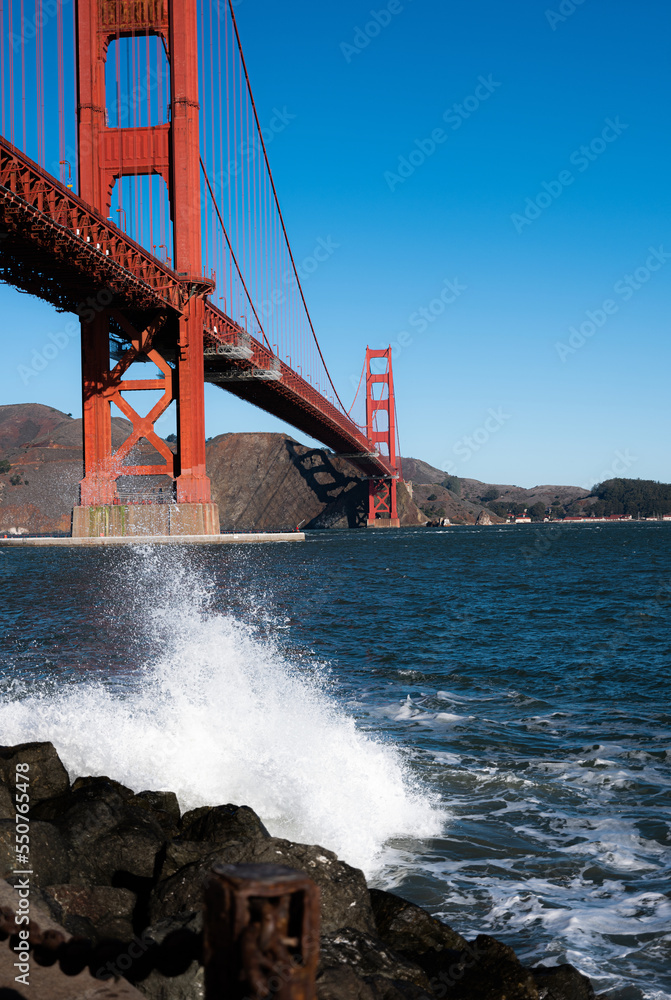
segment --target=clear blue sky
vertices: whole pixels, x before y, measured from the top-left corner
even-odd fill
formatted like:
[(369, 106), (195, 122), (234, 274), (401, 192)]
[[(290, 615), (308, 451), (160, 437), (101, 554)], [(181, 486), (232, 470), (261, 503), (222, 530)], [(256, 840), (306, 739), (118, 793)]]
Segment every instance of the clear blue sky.
[[(351, 399), (367, 345), (398, 344), (394, 364), (402, 452), (464, 476), (526, 486), (542, 483), (590, 484), (610, 472), (670, 481), (669, 408), (671, 249), (670, 210), (671, 6), (664, 0), (634, 6), (627, 0), (525, 0), (504, 4), (497, 0), (400, 0), (387, 3), (240, 0), (236, 10), (262, 123), (269, 123), (275, 108), (291, 118), (268, 149), (298, 260), (308, 256), (320, 237), (339, 246), (306, 282), (305, 290), (329, 366), (343, 399)], [(40, 401), (79, 415), (79, 351), (76, 337), (26, 386), (17, 372), (70, 318), (0, 285), (4, 334), (0, 402)], [(208, 385), (207, 432), (280, 429), (280, 423)], [(437, 316), (423, 325), (420, 311), (432, 304)]]

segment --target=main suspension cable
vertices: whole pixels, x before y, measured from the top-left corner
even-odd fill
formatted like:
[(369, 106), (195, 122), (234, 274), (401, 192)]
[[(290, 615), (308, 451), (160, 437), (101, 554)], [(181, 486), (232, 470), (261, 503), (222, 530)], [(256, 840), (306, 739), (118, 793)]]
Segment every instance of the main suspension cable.
[(229, 250), (252, 310), (264, 339), (269, 349), (273, 352), (260, 319), (258, 315), (241, 270), (220, 211), (202, 158), (200, 156), (200, 163), (204, 178), (227, 243)]
[(309, 311), (288, 236), (271, 168), (256, 106), (253, 95), (249, 76), (233, 7), (232, 0), (228, 0), (229, 7), (248, 92), (270, 181), (275, 202), (293, 270), (310, 328), (327, 377), (342, 411), (346, 413), (345, 407), (340, 398), (331, 377), (320, 347)]

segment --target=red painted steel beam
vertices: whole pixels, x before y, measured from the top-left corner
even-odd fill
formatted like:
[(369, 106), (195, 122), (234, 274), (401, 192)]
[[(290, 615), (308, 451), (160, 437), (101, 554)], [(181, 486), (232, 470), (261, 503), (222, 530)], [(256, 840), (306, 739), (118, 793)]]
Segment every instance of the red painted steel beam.
[[(209, 287), (207, 282), (183, 279), (55, 179), (0, 136), (0, 224), (6, 237), (0, 241), (0, 278), (59, 307), (74, 311), (97, 289), (108, 289), (114, 296), (110, 306), (151, 315), (160, 310), (178, 318), (191, 292)], [(384, 456), (370, 457), (376, 446), (351, 420), (289, 366), (279, 360), (255, 338), (249, 337), (253, 360), (261, 369), (277, 363), (282, 378), (274, 382), (254, 381), (221, 383), (223, 388), (273, 414), (340, 453), (361, 453), (361, 459), (350, 459), (367, 475), (391, 476), (396, 472)], [(207, 342), (226, 344), (245, 333), (241, 326), (206, 300), (201, 324)], [(243, 370), (253, 366), (240, 362), (237, 366)]]
[[(395, 401), (392, 366), (392, 348), (377, 350), (367, 347), (365, 367), (366, 379), (366, 431), (368, 439), (377, 445), (381, 444), (386, 446), (389, 466), (394, 470), (394, 476), (390, 478), (371, 478), (369, 485), (369, 523), (374, 523), (378, 517), (384, 516), (394, 520), (398, 520), (397, 501), (397, 481), (400, 476), (396, 455), (396, 432)], [(371, 362), (375, 359), (383, 359), (386, 363), (385, 372), (373, 373)], [(381, 411), (387, 415), (387, 427), (379, 431), (376, 425), (377, 415)], [(374, 390), (375, 385), (383, 386), (383, 392), (376, 397)]]
[[(245, 332), (240, 326), (208, 302), (206, 306), (205, 327), (211, 343), (232, 343), (241, 334), (249, 339), (253, 357), (247, 361), (234, 362), (241, 372), (257, 367), (261, 369), (277, 368), (280, 378), (270, 381), (251, 379), (243, 381), (221, 383), (221, 387), (282, 419), (316, 438), (336, 451), (350, 454), (361, 453), (361, 458), (349, 459), (367, 475), (386, 477), (396, 477), (396, 469), (384, 455), (370, 456), (376, 450), (375, 445), (358, 426), (300, 375), (279, 359), (265, 346)], [(215, 370), (214, 359), (208, 358), (208, 370)]]
[[(106, 286), (129, 308), (181, 310), (191, 291), (189, 283), (180, 280), (174, 272), (134, 241), (115, 225), (0, 136), (0, 220), (7, 234), (0, 247), (3, 259), (17, 246), (17, 251), (27, 255), (26, 243), (31, 245), (38, 259), (41, 249), (45, 267), (55, 270), (60, 261), (68, 274), (71, 285), (84, 301), (95, 287)], [(79, 299), (75, 298), (71, 303), (73, 311)], [(62, 300), (53, 302), (62, 308)], [(11, 283), (11, 274), (4, 278)]]

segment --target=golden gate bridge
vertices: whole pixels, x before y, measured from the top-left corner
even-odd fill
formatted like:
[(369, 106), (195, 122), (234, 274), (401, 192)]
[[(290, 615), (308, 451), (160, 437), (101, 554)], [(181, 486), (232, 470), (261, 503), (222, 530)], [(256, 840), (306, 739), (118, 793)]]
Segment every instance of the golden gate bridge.
[[(2, 83), (0, 134), (0, 280), (76, 315), (81, 322), (84, 472), (73, 520), (73, 535), (118, 532), (121, 478), (168, 476), (179, 511), (170, 530), (178, 534), (217, 534), (219, 513), (212, 501), (205, 462), (204, 382), (213, 383), (314, 437), (354, 464), (369, 481), (368, 525), (397, 526), (396, 483), (400, 479), (391, 350), (367, 350), (361, 385), (365, 390), (366, 422), (356, 423), (335, 389), (310, 315), (282, 213), (231, 0), (0, 0), (0, 79)], [(174, 450), (156, 433), (155, 424), (175, 402), (178, 438)], [(119, 448), (112, 447), (112, 404), (131, 422), (129, 437)], [(161, 394), (145, 417), (126, 398), (141, 389)], [(154, 446), (150, 464), (134, 464), (139, 444)], [(138, 362), (154, 364), (153, 377), (136, 377)]]

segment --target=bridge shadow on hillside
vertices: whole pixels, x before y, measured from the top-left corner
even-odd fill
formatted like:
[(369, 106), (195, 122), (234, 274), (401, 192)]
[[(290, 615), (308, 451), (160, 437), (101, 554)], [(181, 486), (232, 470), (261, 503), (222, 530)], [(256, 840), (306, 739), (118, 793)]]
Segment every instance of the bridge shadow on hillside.
[(340, 520), (346, 519), (348, 528), (357, 528), (366, 526), (368, 492), (367, 481), (355, 475), (349, 475), (343, 472), (332, 463), (327, 453), (320, 449), (313, 449), (300, 453), (301, 446), (289, 439), (286, 444), (291, 461), (319, 502), (324, 505), (324, 509), (304, 527), (308, 528), (326, 528), (331, 527)]

